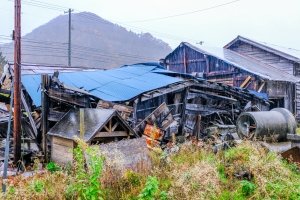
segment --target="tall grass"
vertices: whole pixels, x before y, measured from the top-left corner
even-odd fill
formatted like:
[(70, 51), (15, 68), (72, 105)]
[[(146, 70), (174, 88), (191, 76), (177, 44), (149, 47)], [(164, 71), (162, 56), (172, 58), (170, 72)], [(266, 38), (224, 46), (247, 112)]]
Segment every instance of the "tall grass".
[[(105, 161), (95, 147), (88, 147), (85, 143), (79, 142), (74, 152), (74, 162), (70, 169), (60, 169), (54, 162), (48, 165), (48, 172), (28, 178), (17, 177), (11, 180), (6, 194), (5, 199), (73, 199), (137, 200), (196, 199), (221, 199), (225, 200), (238, 199), (300, 199), (300, 174), (297, 166), (286, 162), (278, 155), (268, 151), (261, 147), (248, 142), (244, 142), (236, 147), (214, 154), (209, 145), (200, 147), (192, 144), (185, 144), (181, 146), (179, 152), (168, 155), (161, 151), (155, 151), (151, 153), (152, 161), (152, 170), (133, 171), (129, 169), (121, 176), (114, 175), (113, 169), (105, 167)], [(105, 181), (111, 177), (113, 182)], [(3, 193), (0, 198), (4, 199)]]

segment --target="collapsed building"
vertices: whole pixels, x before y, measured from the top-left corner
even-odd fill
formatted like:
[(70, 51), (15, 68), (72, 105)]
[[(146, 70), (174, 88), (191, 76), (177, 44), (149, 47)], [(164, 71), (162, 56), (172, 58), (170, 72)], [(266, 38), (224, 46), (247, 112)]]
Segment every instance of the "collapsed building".
[[(117, 141), (125, 137), (138, 137), (143, 136), (161, 145), (165, 144), (175, 135), (193, 136), (199, 138), (208, 136), (208, 127), (213, 126), (228, 129), (235, 127), (235, 121), (240, 113), (247, 110), (267, 110), (269, 106), (268, 101), (265, 95), (250, 90), (212, 82), (186, 74), (170, 71), (155, 63), (142, 63), (109, 70), (96, 70), (61, 67), (31, 66), (22, 66), (23, 101), (23, 119), (29, 127), (27, 131), (28, 135), (37, 146), (43, 148), (45, 154), (51, 151), (51, 147), (57, 146), (57, 137), (72, 140), (72, 136), (81, 135), (74, 129), (68, 129), (62, 125), (62, 121), (68, 119), (74, 123), (81, 123), (79, 115), (73, 115), (81, 108), (103, 109), (111, 110), (111, 113), (117, 112), (117, 119), (106, 125), (107, 120), (111, 116), (93, 115), (81, 118), (88, 127), (88, 119), (99, 118), (104, 121), (95, 125), (96, 129), (89, 133), (90, 137), (88, 141), (96, 136), (97, 140), (102, 142)], [(150, 137), (153, 132), (159, 134), (154, 138)], [(127, 127), (121, 130), (120, 123)], [(56, 143), (52, 142), (55, 135)], [(119, 128), (118, 133), (113, 132)], [(123, 134), (120, 138), (117, 134)], [(103, 132), (112, 133), (111, 135)]]

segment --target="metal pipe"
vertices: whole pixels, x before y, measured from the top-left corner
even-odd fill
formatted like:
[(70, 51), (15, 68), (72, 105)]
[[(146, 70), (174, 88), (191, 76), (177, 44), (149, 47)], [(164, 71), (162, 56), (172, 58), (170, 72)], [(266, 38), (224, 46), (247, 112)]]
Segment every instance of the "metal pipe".
[(2, 192), (4, 192), (6, 191), (6, 187), (7, 171), (8, 167), (9, 151), (10, 136), (11, 130), (12, 111), (13, 99), (14, 94), (13, 91), (13, 86), (14, 82), (12, 78), (12, 80), (11, 93), (9, 117), (7, 132), (5, 147), (4, 165), (3, 173), (2, 184)]
[(282, 108), (276, 108), (269, 111), (249, 112), (245, 112), (240, 115), (237, 120), (237, 132), (240, 138), (263, 140), (279, 141), (286, 140), (287, 134), (295, 134), (296, 130), (296, 126), (297, 124), (295, 119), (292, 113), (286, 109)]

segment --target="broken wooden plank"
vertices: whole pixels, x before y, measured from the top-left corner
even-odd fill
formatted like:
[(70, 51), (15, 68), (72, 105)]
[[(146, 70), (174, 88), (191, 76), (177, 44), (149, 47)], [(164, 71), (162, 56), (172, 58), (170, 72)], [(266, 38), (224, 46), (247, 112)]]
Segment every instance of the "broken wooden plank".
[(67, 104), (73, 104), (82, 107), (89, 107), (89, 99), (88, 97), (79, 95), (75, 93), (71, 93), (66, 91), (60, 90), (55, 90), (50, 88), (49, 90), (48, 88), (48, 93), (49, 97), (60, 102), (63, 102)]
[(33, 138), (31, 138), (36, 140), (38, 133), (35, 122), (32, 116), (28, 105), (25, 98), (23, 91), (21, 91), (21, 99), (23, 106), (24, 107), (28, 117), (31, 127), (34, 133)]
[(126, 137), (130, 135), (125, 131), (114, 131), (112, 132), (98, 132), (95, 136), (94, 138), (98, 138), (109, 137)]
[(250, 81), (251, 80), (251, 76), (248, 76), (240, 86), (242, 88), (244, 88), (247, 84), (248, 86), (248, 84)]
[(232, 98), (224, 96), (223, 96), (216, 94), (215, 94), (211, 92), (198, 90), (196, 89), (190, 89), (190, 91), (197, 93), (203, 94), (204, 95), (213, 97), (222, 99), (234, 102), (237, 102), (237, 99)]
[(263, 82), (260, 86), (258, 90), (258, 92), (261, 92), (264, 87), (266, 82)]

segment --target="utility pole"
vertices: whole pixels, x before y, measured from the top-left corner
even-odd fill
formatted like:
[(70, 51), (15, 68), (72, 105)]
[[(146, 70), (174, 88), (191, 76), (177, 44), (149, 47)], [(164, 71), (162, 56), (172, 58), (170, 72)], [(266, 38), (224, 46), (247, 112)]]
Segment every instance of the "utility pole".
[(13, 126), (13, 130), (14, 156), (14, 162), (15, 164), (20, 160), (21, 156), (21, 0), (15, 0), (15, 17), (14, 38), (14, 113)]
[(68, 13), (69, 15), (69, 23), (68, 36), (69, 34), (68, 39), (68, 66), (71, 67), (71, 14), (74, 10), (70, 8), (69, 10), (64, 12), (64, 13)]

